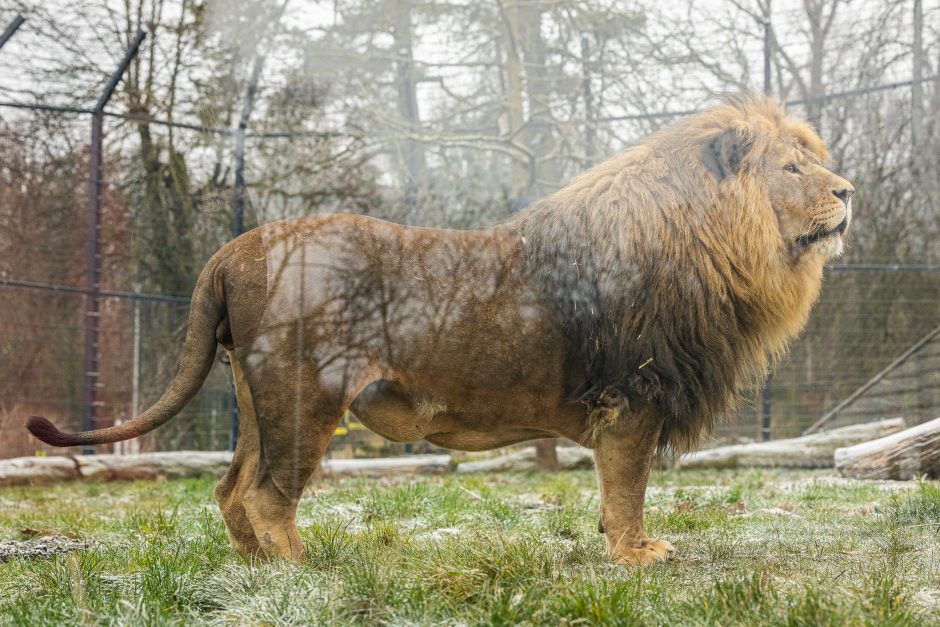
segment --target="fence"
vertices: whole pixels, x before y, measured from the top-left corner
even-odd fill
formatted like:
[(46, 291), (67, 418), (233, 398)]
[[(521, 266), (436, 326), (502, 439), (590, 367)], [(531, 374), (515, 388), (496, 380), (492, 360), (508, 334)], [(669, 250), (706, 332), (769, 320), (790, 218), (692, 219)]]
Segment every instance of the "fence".
[[(3, 117), (2, 148), (22, 161), (9, 164), (2, 217), (15, 254), (0, 274), (0, 435), (0, 457), (29, 453), (37, 446), (20, 426), (25, 416), (40, 413), (76, 428), (108, 425), (148, 406), (160, 395), (176, 364), (188, 306), (188, 285), (160, 284), (162, 295), (132, 290), (136, 265), (167, 262), (135, 257), (135, 240), (148, 216), (133, 215), (133, 186), (108, 178), (117, 168), (108, 161), (133, 159), (132, 151), (119, 151), (142, 125), (150, 132), (189, 133), (200, 138), (211, 137), (235, 165), (234, 181), (161, 201), (198, 204), (197, 216), (178, 215), (192, 234), (185, 258), (206, 258), (219, 242), (219, 222), (240, 231), (246, 201), (253, 189), (244, 176), (246, 155), (255, 150), (309, 151), (325, 138), (322, 133), (292, 129), (253, 133), (243, 118), (235, 128), (201, 126), (106, 110), (108, 99), (142, 38), (142, 33), (128, 50), (94, 109), (0, 100), (0, 110), (20, 113)], [(759, 394), (717, 433), (723, 439), (796, 436), (835, 408), (840, 410), (828, 419), (831, 425), (898, 414), (914, 422), (940, 415), (940, 363), (932, 342), (925, 342), (902, 362), (919, 366), (902, 371), (906, 381), (889, 386), (892, 363), (909, 352), (940, 324), (940, 266), (924, 263), (937, 260), (925, 249), (912, 254), (889, 254), (828, 267), (824, 292), (804, 335)], [(153, 450), (226, 448), (232, 445), (234, 402), (226, 368), (215, 368), (204, 388), (179, 418), (135, 444)], [(794, 109), (808, 104), (837, 107), (858, 97), (874, 99), (939, 79), (936, 75), (869, 86), (791, 102)], [(594, 127), (661, 121), (692, 111), (669, 111), (595, 118)], [(63, 144), (43, 147), (44, 164), (29, 151), (38, 138)], [(53, 128), (64, 128), (60, 141), (47, 132), (51, 115)], [(888, 111), (891, 104), (872, 100), (868, 109)], [(86, 149), (74, 150), (83, 135), (90, 138)], [(129, 251), (103, 245), (127, 241)], [(12, 25), (0, 40), (0, 47), (16, 30)], [(172, 231), (179, 224), (157, 225)]]
[[(904, 417), (910, 425), (940, 416), (940, 348), (937, 326), (940, 322), (940, 265), (836, 264), (827, 267), (822, 295), (801, 338), (792, 347), (790, 353), (775, 371), (768, 386), (772, 434), (774, 438), (799, 436), (825, 417), (826, 428), (898, 416)], [(763, 409), (759, 393), (750, 406), (746, 407), (718, 433), (725, 438), (758, 439)]]

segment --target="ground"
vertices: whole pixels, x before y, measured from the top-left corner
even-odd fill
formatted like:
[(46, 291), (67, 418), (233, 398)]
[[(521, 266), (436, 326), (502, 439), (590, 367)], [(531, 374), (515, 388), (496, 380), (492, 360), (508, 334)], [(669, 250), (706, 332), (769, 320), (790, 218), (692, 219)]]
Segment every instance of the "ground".
[(826, 472), (734, 471), (667, 471), (654, 473), (647, 501), (648, 531), (675, 544), (678, 560), (636, 570), (605, 563), (597, 527), (598, 500), (592, 472), (582, 471), (553, 474), (514, 474), (319, 481), (309, 486), (299, 512), (299, 526), (308, 551), (306, 563), (245, 563), (229, 550), (209, 479), (127, 483), (75, 483), (43, 488), (0, 488), (0, 623), (37, 624), (530, 624), (911, 625), (940, 623), (940, 482), (861, 482), (839, 479)]

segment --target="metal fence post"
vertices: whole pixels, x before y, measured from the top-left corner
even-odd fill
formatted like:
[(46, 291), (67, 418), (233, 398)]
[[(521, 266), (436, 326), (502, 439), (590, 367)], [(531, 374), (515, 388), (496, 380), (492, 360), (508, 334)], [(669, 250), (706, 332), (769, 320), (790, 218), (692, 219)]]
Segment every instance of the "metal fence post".
[(762, 418), (761, 437), (762, 441), (769, 441), (771, 438), (771, 410), (772, 406), (771, 399), (771, 394), (772, 374), (768, 372), (761, 389), (761, 414)]
[[(232, 236), (234, 240), (244, 233), (244, 216), (246, 193), (246, 183), (244, 175), (245, 157), (245, 144), (249, 119), (254, 106), (254, 100), (264, 63), (265, 57), (258, 54), (254, 59), (247, 89), (245, 96), (244, 104), (235, 133), (235, 156)], [(229, 450), (234, 451), (237, 443), (239, 430), (239, 412), (233, 372), (230, 378), (230, 433)]]
[(589, 60), (590, 56), (590, 48), (589, 41), (586, 35), (582, 35), (581, 39), (582, 71), (582, 87), (584, 100), (585, 114), (585, 164), (588, 168), (594, 165), (595, 142), (594, 113), (594, 105), (591, 84), (591, 76)]
[[(912, 75), (911, 88), (911, 122), (912, 150), (916, 152), (922, 139), (923, 115), (923, 86), (922, 81), (924, 62), (923, 29), (924, 22), (922, 0), (914, 0), (913, 13)], [(911, 163), (915, 168), (919, 162), (919, 159), (911, 159)]]
[[(101, 94), (92, 113), (91, 140), (89, 151), (89, 190), (87, 211), (88, 233), (86, 240), (86, 286), (84, 328), (83, 411), (82, 430), (96, 429), (97, 407), (102, 403), (97, 399), (99, 367), (98, 359), (100, 327), (100, 282), (101, 266), (100, 239), (103, 132), (104, 109), (146, 35), (144, 31), (138, 30), (118, 68), (111, 77)], [(82, 446), (82, 454), (93, 454), (97, 448), (92, 445)]]
[(0, 47), (1, 49), (16, 32), (25, 21), (25, 19), (21, 15), (17, 15), (0, 36)]
[[(761, 388), (761, 440), (766, 441), (771, 440), (771, 410), (772, 406), (771, 395), (772, 374), (768, 372)], [(769, 14), (764, 17), (763, 25), (764, 35), (764, 50), (763, 87), (765, 95), (770, 95), (772, 91), (771, 61), (772, 41), (772, 28)]]
[(763, 46), (764, 60), (763, 88), (766, 95), (771, 95), (772, 89), (771, 61), (772, 41), (772, 28), (769, 14), (764, 17), (763, 25), (764, 33), (764, 42)]

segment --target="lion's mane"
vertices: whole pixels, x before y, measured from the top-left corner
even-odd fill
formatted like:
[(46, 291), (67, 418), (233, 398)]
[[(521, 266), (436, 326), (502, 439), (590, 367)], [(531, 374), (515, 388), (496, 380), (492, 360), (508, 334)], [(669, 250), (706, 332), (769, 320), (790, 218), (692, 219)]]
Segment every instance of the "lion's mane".
[[(787, 343), (803, 326), (820, 288), (823, 261), (816, 259), (795, 261), (786, 254), (776, 215), (761, 179), (762, 157), (771, 145), (787, 138), (825, 159), (825, 147), (808, 125), (787, 117), (781, 107), (769, 99), (753, 96), (729, 101), (657, 133), (646, 142), (582, 174), (569, 185), (517, 215), (507, 225), (520, 230), (529, 265), (548, 305), (565, 331), (570, 362), (586, 377), (572, 384), (571, 396), (597, 410), (598, 421), (613, 407), (651, 404), (667, 416), (659, 441), (660, 452), (682, 453), (691, 449), (741, 397), (741, 393), (763, 378), (771, 362), (785, 352)], [(708, 163), (719, 141), (730, 134), (733, 141), (722, 157), (734, 171), (730, 177), (718, 177)]]

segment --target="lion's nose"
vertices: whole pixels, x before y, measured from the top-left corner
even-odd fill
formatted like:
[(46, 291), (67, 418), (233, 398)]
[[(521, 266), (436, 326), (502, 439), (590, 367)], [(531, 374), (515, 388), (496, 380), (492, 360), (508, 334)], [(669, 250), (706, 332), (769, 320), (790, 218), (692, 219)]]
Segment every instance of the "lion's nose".
[(833, 194), (838, 198), (846, 204), (850, 199), (854, 193), (854, 187), (849, 186), (841, 189), (836, 189), (832, 190)]

